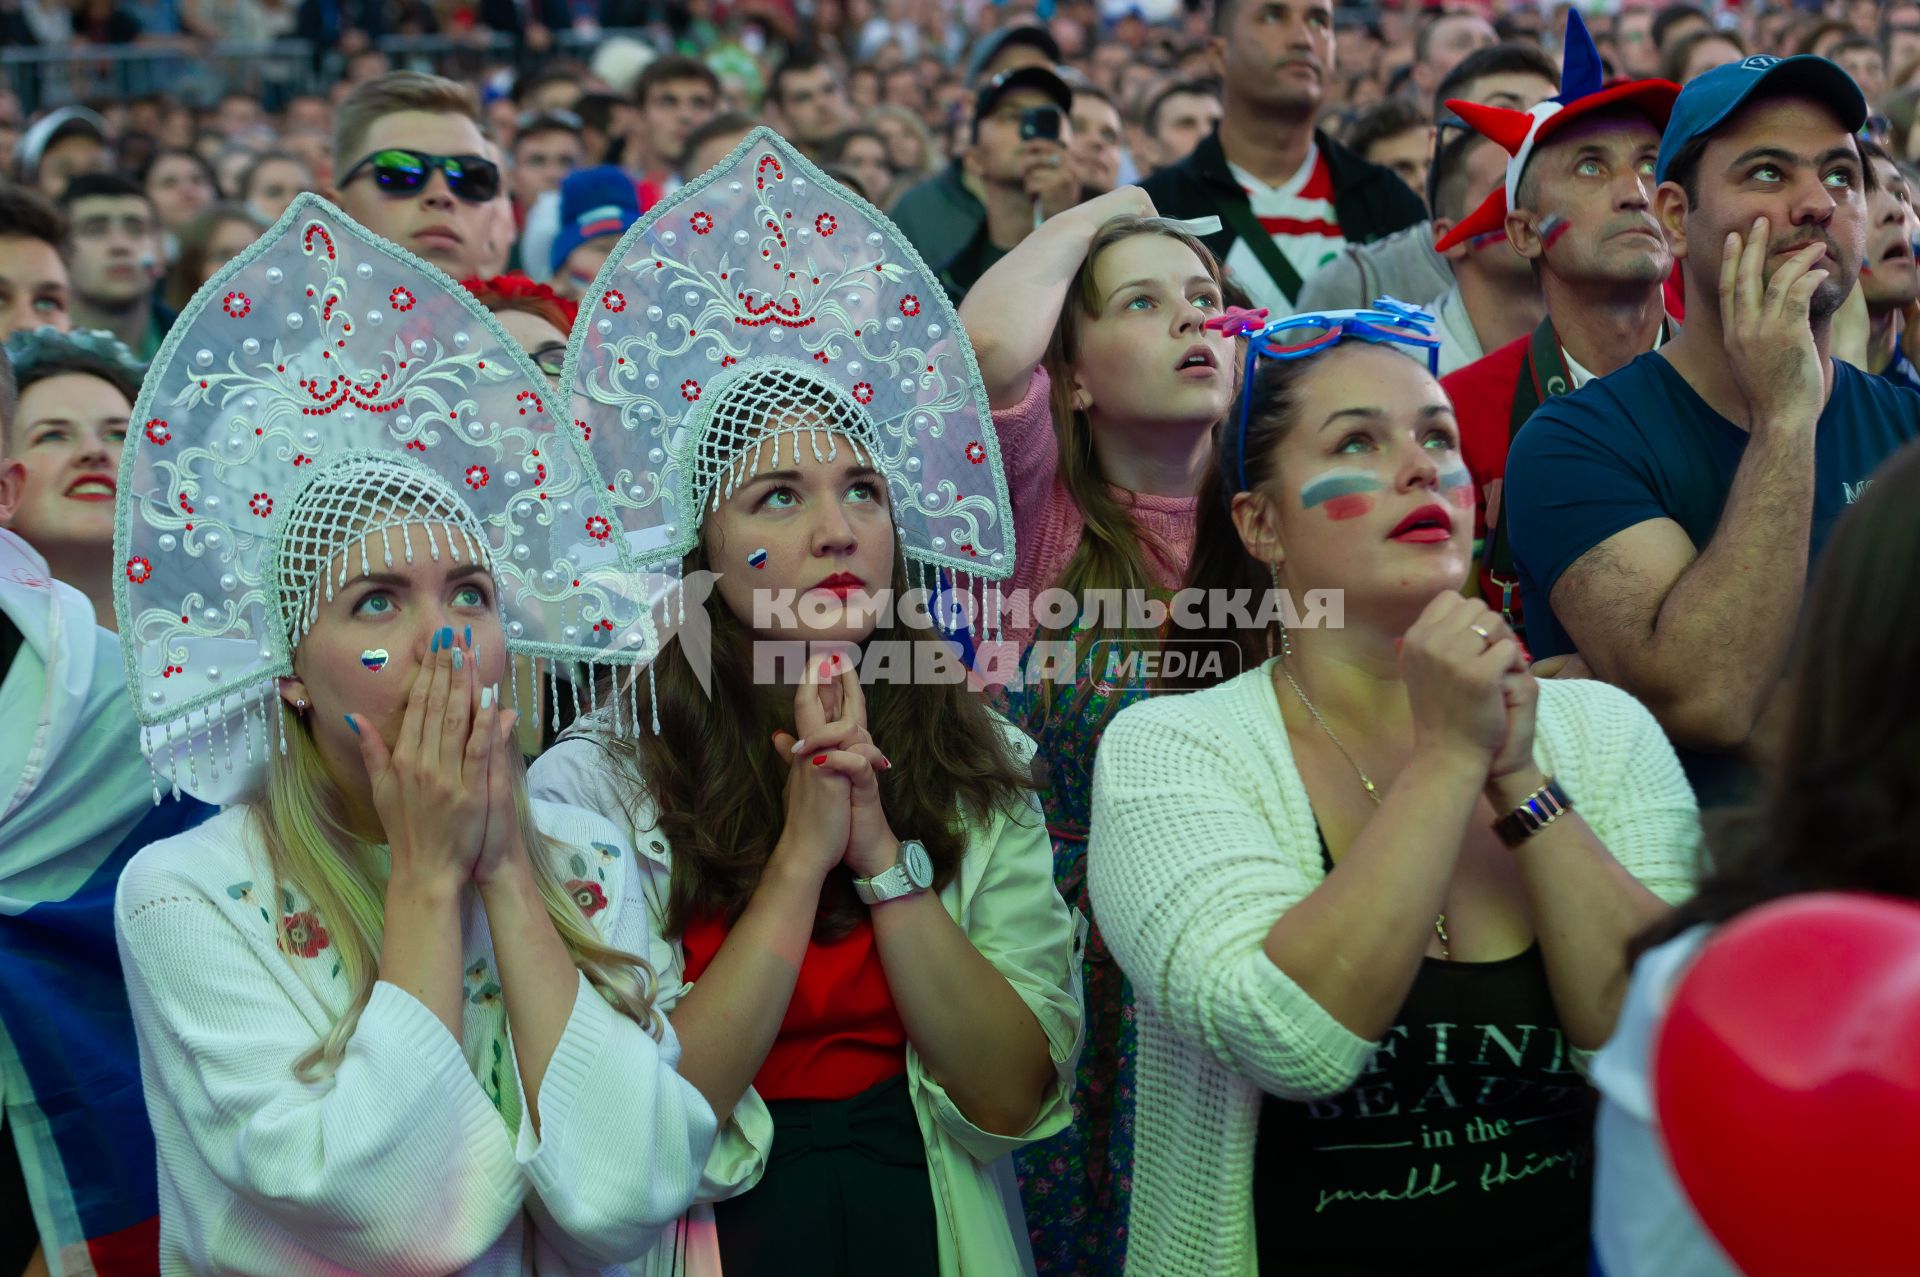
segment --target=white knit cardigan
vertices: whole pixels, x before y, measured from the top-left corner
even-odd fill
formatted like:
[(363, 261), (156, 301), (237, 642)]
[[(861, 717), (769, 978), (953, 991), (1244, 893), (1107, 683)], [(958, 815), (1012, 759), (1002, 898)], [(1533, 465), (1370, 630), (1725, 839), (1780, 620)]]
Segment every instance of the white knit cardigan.
[[(1255, 1138), (1264, 1094), (1300, 1100), (1339, 1094), (1357, 1079), (1375, 1045), (1349, 1031), (1269, 960), (1262, 945), (1274, 921), (1324, 879), (1316, 821), (1290, 750), (1269, 663), (1208, 691), (1144, 701), (1118, 714), (1103, 737), (1096, 765), (1089, 852), (1089, 886), (1103, 934), (1136, 991), (1138, 1028), (1136, 1144), (1126, 1272), (1151, 1277), (1253, 1277), (1257, 1262), (1251, 1202)], [(1699, 840), (1697, 807), (1672, 749), (1652, 715), (1626, 693), (1596, 681), (1544, 681), (1537, 715), (1536, 760), (1562, 783), (1588, 823), (1623, 865), (1660, 898), (1674, 902), (1691, 892)]]
[[(718, 1124), (710, 1106), (675, 1070), (680, 1050), (669, 1025), (658, 1042), (579, 977), (570, 1017), (543, 1076), (536, 1133), (519, 1080), (482, 904), (470, 887), (462, 901), (463, 1032), (458, 1040), (422, 1002), (392, 983), (377, 982), (336, 1071), (320, 1082), (297, 1079), (293, 1064), (318, 1042), (352, 998), (324, 928), (292, 888), (274, 885), (251, 807), (237, 806), (135, 855), (117, 884), (116, 927), (140, 1049), (143, 1088), (158, 1150), (161, 1273), (259, 1274), (263, 1277), (444, 1277), (578, 1277), (624, 1273), (693, 1197)], [(536, 801), (532, 810), (574, 895), (608, 943), (635, 955), (650, 949), (635, 860), (611, 824), (580, 810)], [(518, 1118), (510, 1131), (488, 1088), (515, 1088)]]

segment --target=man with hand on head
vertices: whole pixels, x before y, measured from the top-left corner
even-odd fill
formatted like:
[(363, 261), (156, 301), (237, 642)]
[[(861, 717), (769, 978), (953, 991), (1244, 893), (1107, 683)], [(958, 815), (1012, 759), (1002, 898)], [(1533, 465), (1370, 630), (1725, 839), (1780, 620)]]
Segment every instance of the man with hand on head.
[(1743, 801), (1752, 791), (1777, 723), (1778, 692), (1810, 570), (1834, 523), (1865, 488), (1878, 464), (1920, 431), (1920, 396), (1829, 357), (1830, 320), (1853, 290), (1865, 249), (1872, 175), (1855, 140), (1868, 114), (1863, 95), (1842, 69), (1819, 56), (1755, 56), (1702, 74), (1678, 95), (1657, 154), (1655, 212), (1686, 276), (1687, 321), (1669, 342), (1609, 376), (1543, 404), (1515, 439), (1507, 464), (1506, 505), (1533, 654), (1545, 658), (1575, 650), (1599, 676), (1632, 692), (1654, 712), (1676, 744), (1704, 807)]
[(1475, 133), (1457, 131), (1438, 152), (1431, 179), (1435, 216), (1432, 229), (1446, 247), (1443, 255), (1455, 281), (1434, 307), (1440, 341), (1437, 366), (1440, 376), (1452, 373), (1530, 330), (1544, 313), (1540, 285), (1530, 262), (1515, 251), (1502, 230), (1458, 233), (1481, 191), (1498, 191), (1505, 172), (1505, 152), (1490, 140)]
[(1502, 516), (1501, 497), (1510, 442), (1540, 403), (1612, 373), (1656, 346), (1668, 335), (1661, 285), (1671, 272), (1672, 256), (1653, 211), (1653, 166), (1678, 87), (1665, 81), (1633, 81), (1602, 88), (1599, 56), (1577, 12), (1569, 12), (1562, 92), (1526, 113), (1455, 101), (1447, 105), (1508, 152), (1501, 183), (1477, 210), (1442, 237), (1437, 247), (1448, 253), (1467, 251), (1476, 238), (1497, 233), (1540, 282), (1547, 314), (1523, 335), (1442, 379), (1461, 426), (1463, 454), (1475, 481), (1477, 561), (1481, 593), (1519, 633), (1521, 608), (1513, 572), (1511, 538)]
[[(1297, 302), (1302, 309), (1319, 311), (1366, 308), (1382, 295), (1429, 308), (1456, 283), (1448, 262), (1433, 248), (1437, 232), (1431, 220), (1426, 220), (1370, 243), (1352, 245), (1306, 280)], [(1479, 50), (1459, 62), (1439, 84), (1433, 106), (1436, 162), (1440, 151), (1470, 130), (1444, 106), (1451, 99), (1522, 111), (1556, 94), (1559, 68), (1537, 46), (1506, 42)], [(1430, 207), (1440, 199), (1430, 175), (1426, 196)], [(1468, 199), (1479, 199), (1485, 191), (1475, 191)]]
[(441, 268), (456, 279), (488, 275), (495, 212), (492, 206), (504, 187), (501, 167), (489, 155), (478, 101), (471, 89), (451, 80), (408, 70), (381, 75), (357, 87), (338, 107), (335, 125), (335, 186), (341, 208), (369, 229)]

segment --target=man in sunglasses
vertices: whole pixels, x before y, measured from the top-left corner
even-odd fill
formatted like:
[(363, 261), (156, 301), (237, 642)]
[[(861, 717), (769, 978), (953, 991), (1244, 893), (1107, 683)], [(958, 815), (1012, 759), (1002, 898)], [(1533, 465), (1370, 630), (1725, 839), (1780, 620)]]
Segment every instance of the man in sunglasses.
[(457, 279), (484, 273), (488, 265), (492, 204), (502, 191), (502, 174), (482, 134), (480, 104), (471, 89), (449, 79), (408, 71), (385, 73), (355, 88), (337, 109), (335, 126), (336, 190), (341, 208), (368, 228), (429, 261)]

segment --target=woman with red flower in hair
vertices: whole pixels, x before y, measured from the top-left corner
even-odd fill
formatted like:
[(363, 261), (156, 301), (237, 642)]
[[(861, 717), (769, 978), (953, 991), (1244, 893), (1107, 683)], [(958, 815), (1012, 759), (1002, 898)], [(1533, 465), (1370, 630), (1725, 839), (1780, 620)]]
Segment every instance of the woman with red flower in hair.
[(509, 273), (483, 280), (472, 278), (463, 281), (463, 286), (494, 314), (504, 330), (525, 350), (538, 368), (557, 385), (562, 374), (568, 338), (578, 311), (578, 302), (558, 295), (550, 286), (535, 282), (523, 274)]

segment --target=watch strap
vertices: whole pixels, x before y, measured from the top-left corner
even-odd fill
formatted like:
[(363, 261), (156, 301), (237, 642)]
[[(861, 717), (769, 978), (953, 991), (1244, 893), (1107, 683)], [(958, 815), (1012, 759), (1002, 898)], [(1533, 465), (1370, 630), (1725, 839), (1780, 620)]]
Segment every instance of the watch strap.
[(1507, 848), (1515, 848), (1573, 808), (1572, 800), (1550, 775), (1544, 784), (1510, 812), (1495, 822), (1494, 829)]

